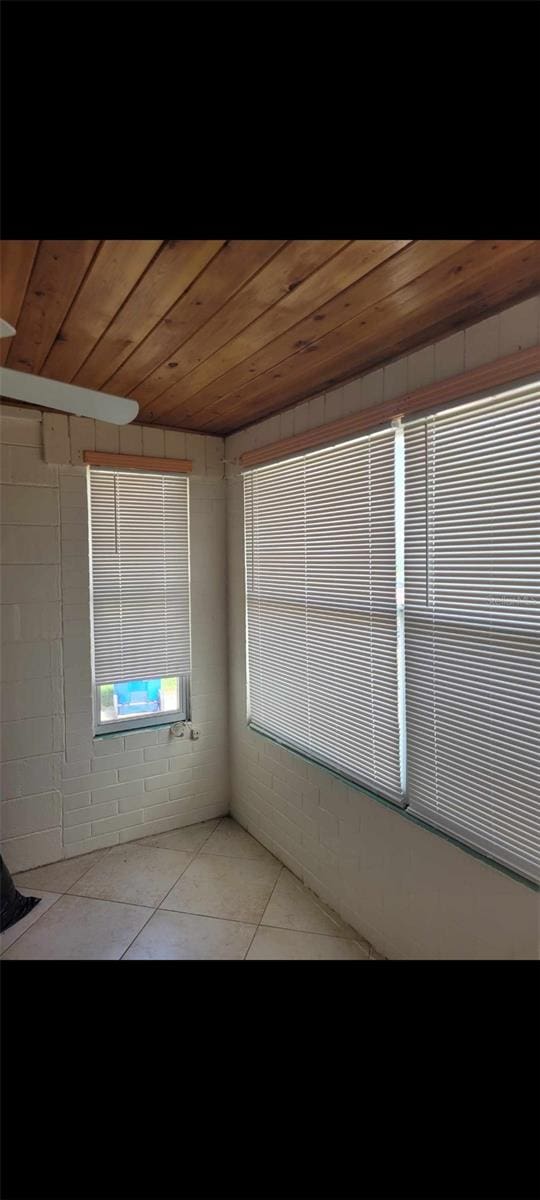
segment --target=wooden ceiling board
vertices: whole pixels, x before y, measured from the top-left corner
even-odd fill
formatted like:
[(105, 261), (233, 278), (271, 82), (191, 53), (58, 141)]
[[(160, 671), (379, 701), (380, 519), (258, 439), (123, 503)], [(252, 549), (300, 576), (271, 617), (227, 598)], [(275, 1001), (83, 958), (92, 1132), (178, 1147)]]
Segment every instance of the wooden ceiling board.
[[(0, 316), (16, 328), (18, 324), (19, 318), (39, 243), (38, 240), (23, 240), (15, 241), (5, 240), (0, 243)], [(10, 340), (6, 338), (0, 341), (0, 364), (4, 365), (8, 356), (11, 344)]]
[(81, 367), (161, 247), (162, 242), (157, 240), (110, 240), (102, 243), (90, 267), (42, 368), (42, 373), (50, 378), (70, 383)]
[(40, 242), (32, 269), (21, 311), (18, 319), (16, 336), (12, 340), (6, 362), (10, 369), (33, 373), (39, 373), (57, 334), (99, 246), (98, 240), (65, 241), (44, 241)]
[(338, 352), (314, 362), (310, 352), (291, 357), (265, 377), (259, 377), (257, 391), (249, 397), (247, 386), (236, 399), (231, 395), (214, 407), (214, 417), (210, 420), (200, 413), (194, 419), (197, 429), (208, 433), (227, 432), (292, 405), (309, 396), (325, 390), (394, 359), (404, 353), (452, 333), (457, 325), (461, 328), (505, 307), (514, 301), (536, 293), (540, 287), (540, 251), (538, 242), (520, 254), (515, 253), (512, 264), (508, 264), (504, 279), (499, 281), (489, 270), (456, 282), (453, 289), (408, 307), (405, 302), (402, 313), (388, 312), (384, 302), (366, 314), (366, 328), (363, 334), (358, 334), (346, 352), (343, 343)]
[(165, 318), (171, 308), (223, 245), (223, 241), (169, 241), (165, 243), (100, 339), (94, 349), (73, 379), (74, 383), (84, 387), (106, 390), (103, 385), (121, 365), (132, 351), (159, 321)]
[(287, 242), (256, 276), (197, 333), (183, 347), (176, 366), (172, 368), (167, 363), (160, 367), (131, 392), (130, 396), (144, 406), (172, 384), (186, 375), (279, 300), (297, 287), (322, 264), (335, 256), (348, 243), (336, 241)]
[[(407, 333), (400, 342), (395, 342), (395, 333), (387, 339), (382, 348), (384, 359), (380, 359), (381, 349), (372, 350), (372, 357), (365, 369), (369, 371), (423, 346), (432, 344), (484, 319), (505, 310), (512, 303), (525, 300), (537, 294), (540, 286), (537, 269), (535, 269), (533, 282), (524, 284), (517, 289), (513, 284), (502, 287), (498, 294), (492, 292), (483, 307), (476, 301), (468, 307), (466, 303), (450, 317), (446, 314), (434, 323), (423, 326), (421, 332), (411, 326), (412, 330)], [(347, 367), (345, 376), (335, 380), (336, 385), (354, 377), (358, 372)], [(335, 386), (330, 381), (328, 387)]]
[(16, 335), (0, 344), (0, 359), (12, 368), (136, 399), (140, 406), (138, 423), (220, 434), (232, 432), (445, 336), (540, 291), (540, 241), (403, 240), (213, 240), (6, 241), (0, 244), (1, 286), (0, 315), (16, 327)]
[(416, 242), (397, 251), (386, 261), (349, 286), (276, 339), (271, 341), (228, 373), (220, 376), (205, 388), (200, 390), (189, 376), (174, 392), (160, 398), (152, 412), (157, 421), (174, 408), (176, 418), (181, 412), (183, 419), (196, 414), (256, 379), (290, 356), (296, 356), (334, 330), (345, 326), (357, 314), (363, 312), (385, 297), (399, 291), (405, 284), (413, 282), (435, 265), (454, 256), (456, 252), (469, 246), (470, 242), (441, 241), (435, 243)]
[(478, 247), (496, 246), (500, 254), (499, 264), (508, 273), (509, 283), (504, 288), (505, 297), (514, 295), (516, 287), (522, 291), (538, 277), (538, 244), (498, 243), (482, 244), (475, 242), (465, 250), (367, 310), (351, 322), (332, 332), (298, 354), (290, 355), (272, 370), (214, 404), (214, 420), (205, 422), (203, 411), (196, 414), (197, 427), (215, 431), (218, 413), (234, 421), (249, 405), (251, 418), (277, 394), (282, 397), (282, 407), (295, 402), (300, 388), (305, 395), (321, 389), (340, 372), (340, 381), (365, 371), (367, 360), (386, 361), (396, 356), (395, 337), (416, 344), (426, 344), (426, 330), (436, 322), (463, 321), (462, 313), (467, 313), (470, 319), (478, 319), (500, 302), (500, 286), (498, 274), (486, 260), (486, 250)]
[[(216, 379), (220, 379), (237, 364), (248, 362), (240, 378), (249, 378), (257, 360), (251, 357), (260, 349), (272, 343), (285, 331), (335, 297), (337, 293), (342, 293), (356, 281), (409, 244), (407, 241), (357, 241), (350, 243), (317, 270), (292, 291), (288, 292), (256, 320), (252, 321), (240, 334), (230, 340), (179, 383), (163, 392), (160, 397), (148, 405), (148, 419), (155, 419), (155, 413), (166, 413), (176, 406), (178, 396), (186, 397), (201, 392)], [(315, 318), (318, 322), (327, 318), (325, 312)], [(132, 398), (142, 398), (134, 392)], [(218, 384), (217, 395), (222, 393)], [(186, 414), (191, 407), (185, 406)]]
[[(106, 391), (125, 396), (167, 360), (174, 359), (175, 352), (228, 301), (286, 244), (282, 241), (243, 241), (228, 241), (166, 316), (140, 344), (120, 368), (105, 382)], [(171, 371), (177, 364), (170, 360), (165, 366)]]

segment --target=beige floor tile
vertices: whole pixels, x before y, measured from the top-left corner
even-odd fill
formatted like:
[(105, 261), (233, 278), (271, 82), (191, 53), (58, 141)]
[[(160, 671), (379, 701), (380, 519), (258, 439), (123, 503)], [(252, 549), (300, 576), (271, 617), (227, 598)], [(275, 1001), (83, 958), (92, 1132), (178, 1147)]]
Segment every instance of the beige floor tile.
[(147, 845), (155, 848), (166, 849), (196, 853), (204, 844), (219, 824), (219, 818), (178, 829), (136, 840), (138, 845)]
[(64, 895), (21, 937), (16, 941), (4, 955), (5, 959), (37, 959), (41, 960), (90, 959), (119, 959), (150, 916), (148, 908), (138, 907), (69, 895)]
[(204, 853), (249, 859), (267, 862), (276, 862), (274, 856), (231, 818), (223, 818), (219, 826), (206, 843), (204, 847)]
[(47, 912), (50, 907), (60, 899), (60, 894), (29, 888), (19, 887), (21, 894), (27, 896), (39, 896), (41, 901), (21, 920), (0, 935), (0, 955), (4, 953), (19, 937)]
[(296, 931), (278, 929), (260, 926), (247, 956), (248, 960), (262, 959), (285, 960), (322, 960), (355, 959), (369, 961), (368, 954), (360, 945), (351, 940), (336, 937)]
[(61, 893), (67, 892), (74, 883), (103, 857), (107, 850), (97, 850), (84, 855), (64, 860), (14, 875), (15, 886), (21, 891), (23, 887), (34, 888), (38, 887)]
[(152, 917), (124, 956), (125, 960), (138, 959), (175, 959), (179, 960), (222, 959), (244, 959), (256, 929), (255, 925), (203, 916), (160, 910)]
[(138, 905), (157, 907), (194, 857), (188, 853), (132, 844), (115, 847), (108, 851), (99, 863), (70, 888), (70, 894), (86, 896)]
[(308, 932), (350, 937), (353, 941), (356, 937), (355, 932), (348, 926), (285, 868), (278, 880), (262, 919), (261, 925)]
[(182, 877), (163, 902), (162, 908), (252, 923), (257, 923), (261, 917), (281, 868), (280, 864), (270, 856), (270, 862), (200, 853), (187, 869)]

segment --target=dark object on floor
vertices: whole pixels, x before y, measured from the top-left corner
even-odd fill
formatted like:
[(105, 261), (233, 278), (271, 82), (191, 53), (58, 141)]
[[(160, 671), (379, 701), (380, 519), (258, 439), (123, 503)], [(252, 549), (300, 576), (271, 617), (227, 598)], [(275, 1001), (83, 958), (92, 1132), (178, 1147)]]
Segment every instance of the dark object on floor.
[(1, 898), (0, 921), (0, 933), (5, 931), (24, 917), (40, 902), (40, 898), (24, 896), (17, 890), (1, 855), (0, 856), (0, 888)]

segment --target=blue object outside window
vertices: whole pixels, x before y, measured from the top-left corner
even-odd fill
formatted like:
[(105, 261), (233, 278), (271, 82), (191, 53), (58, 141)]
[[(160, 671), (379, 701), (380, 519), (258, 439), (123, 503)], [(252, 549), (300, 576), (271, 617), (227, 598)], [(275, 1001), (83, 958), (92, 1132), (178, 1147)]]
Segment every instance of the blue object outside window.
[(143, 680), (115, 683), (114, 690), (118, 704), (118, 714), (153, 712), (159, 711), (160, 705), (160, 679)]

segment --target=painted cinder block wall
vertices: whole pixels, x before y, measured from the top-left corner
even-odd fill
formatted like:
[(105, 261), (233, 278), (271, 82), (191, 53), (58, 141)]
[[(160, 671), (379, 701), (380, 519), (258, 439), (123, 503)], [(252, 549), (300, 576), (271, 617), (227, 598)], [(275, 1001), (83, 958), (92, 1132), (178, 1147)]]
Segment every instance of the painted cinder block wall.
[[(228, 810), (227, 676), (225, 547), (226, 539), (223, 439), (154, 428), (124, 427), (37, 411), (24, 406), (4, 406), (0, 409), (2, 646), (1, 661), (1, 850), (12, 873), (219, 815)], [(92, 730), (87, 481), (81, 455), (86, 448), (193, 459), (190, 493), (192, 624), (192, 717), (200, 732), (199, 740), (175, 739), (167, 727), (93, 739)]]
[(540, 343), (540, 297), (535, 297), (377, 370), (227, 438), (225, 448), (228, 495), (228, 542), (231, 786), (231, 811), (237, 820), (384, 954), (393, 958), (537, 958), (539, 950), (539, 896), (530, 888), (381, 804), (327, 772), (248, 729), (246, 722), (243, 513), (239, 455), (245, 450), (261, 446), (401, 394)]

